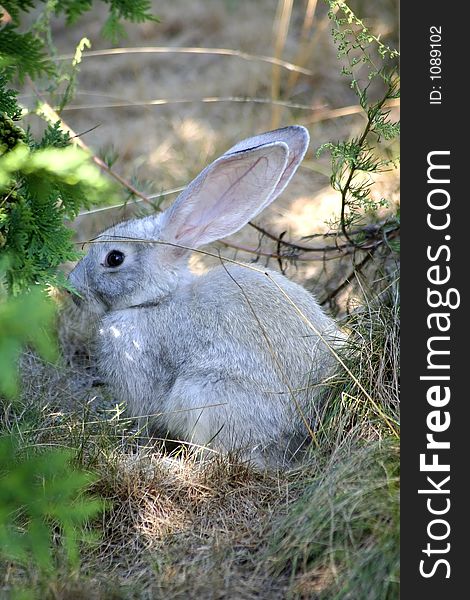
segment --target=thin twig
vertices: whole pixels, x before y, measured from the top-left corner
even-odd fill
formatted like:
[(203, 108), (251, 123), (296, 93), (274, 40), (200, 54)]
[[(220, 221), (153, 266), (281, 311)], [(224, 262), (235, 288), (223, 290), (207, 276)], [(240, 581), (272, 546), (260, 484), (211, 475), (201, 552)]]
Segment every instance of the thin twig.
[[(344, 248), (345, 249), (352, 246), (349, 244), (329, 246), (326, 246), (314, 248), (309, 246), (304, 246), (299, 244), (284, 240), (282, 234), (281, 236), (277, 236), (273, 234), (264, 228), (252, 222), (248, 223), (255, 229), (270, 239), (274, 241), (280, 246), (281, 244), (285, 246), (293, 249), (297, 251), (308, 252), (312, 252), (339, 251)], [(323, 234), (319, 234), (320, 236)]]
[[(270, 239), (274, 241), (280, 246), (281, 244), (297, 251), (308, 252), (327, 252), (336, 251), (340, 252), (341, 250), (350, 251), (358, 246), (350, 243), (342, 244), (338, 244), (331, 246), (313, 247), (305, 246), (282, 239), (282, 236), (276, 236), (264, 228), (252, 222), (248, 223), (258, 231)], [(369, 245), (364, 244), (358, 247), (364, 250), (370, 250), (384, 243), (383, 230), (382, 229), (384, 224), (372, 230), (367, 226), (361, 229), (354, 230), (354, 234), (363, 233), (368, 233)], [(388, 239), (394, 238), (400, 229), (398, 224), (388, 231)], [(381, 238), (375, 239), (371, 242), (370, 239), (373, 235), (376, 238), (378, 234), (382, 234)], [(325, 237), (329, 234), (318, 234), (314, 237)]]
[[(311, 54), (308, 50), (309, 44), (309, 37), (310, 37), (314, 22), (314, 17), (317, 5), (317, 0), (308, 0), (306, 8), (300, 36), (300, 45), (295, 59), (295, 63), (303, 67)], [(289, 75), (286, 88), (286, 96), (289, 97), (291, 92), (295, 85), (299, 77), (299, 72), (292, 71)]]
[[(280, 61), (286, 42), (293, 6), (293, 0), (279, 0), (275, 20), (275, 48), (274, 48), (276, 60)], [(271, 129), (279, 127), (281, 115), (280, 107), (276, 104), (280, 97), (281, 74), (278, 62), (273, 64), (271, 80), (271, 98), (273, 102), (273, 106), (271, 118)]]
[[(122, 208), (126, 208), (134, 206), (144, 202), (143, 198), (131, 202), (127, 201), (118, 204), (87, 210), (80, 212), (77, 218), (84, 217), (94, 214), (100, 213), (111, 210), (116, 210)], [(172, 194), (178, 193), (184, 190), (186, 186), (181, 187), (165, 190), (159, 193), (151, 194), (146, 197), (146, 200), (159, 199)], [(156, 208), (153, 204), (151, 208)]]
[[(364, 109), (359, 105), (351, 105), (333, 109), (319, 109), (315, 114), (303, 121), (304, 124), (312, 124), (341, 117), (357, 114), (363, 114)], [(394, 108), (400, 106), (400, 99), (389, 99), (383, 106), (383, 108)]]
[[(69, 105), (62, 110), (66, 111), (115, 108), (135, 108), (151, 106), (164, 106), (176, 104), (180, 104), (203, 103), (207, 104), (218, 103), (246, 103), (276, 105), (297, 110), (304, 110), (313, 112), (324, 110), (325, 106), (315, 106), (284, 101), (267, 98), (236, 96), (229, 96), (225, 97), (219, 96), (209, 96), (200, 98), (160, 98), (140, 101), (103, 103), (97, 104)], [(324, 117), (319, 120), (326, 120)]]
[(358, 264), (354, 266), (352, 270), (344, 279), (340, 285), (336, 287), (333, 291), (329, 292), (324, 299), (319, 302), (320, 305), (324, 305), (329, 302), (334, 298), (344, 289), (349, 286), (356, 277), (361, 270), (373, 257), (373, 253), (376, 248), (374, 248), (367, 252), (365, 256)]
[[(277, 57), (273, 57), (262, 55), (255, 55), (232, 49), (226, 48), (186, 47), (156, 46), (150, 47), (129, 47), (87, 51), (82, 54), (82, 60), (89, 58), (115, 55), (148, 53), (153, 54), (187, 54), (216, 55), (236, 57), (244, 60), (265, 62), (291, 71), (295, 71), (307, 75), (313, 75), (312, 71), (294, 64), (290, 62), (282, 60)], [(55, 59), (60, 61), (73, 59), (73, 54), (64, 54), (56, 57)]]
[[(161, 98), (145, 100), (122, 99), (112, 95), (95, 92), (85, 92), (82, 90), (76, 92), (76, 96), (93, 96), (114, 99), (112, 103), (93, 104), (71, 105), (67, 106), (62, 110), (68, 110), (116, 108), (126, 108), (197, 102), (206, 103), (228, 102), (241, 103), (276, 104), (283, 107), (314, 112), (312, 116), (302, 120), (303, 124), (313, 124), (342, 117), (363, 113), (363, 109), (359, 104), (346, 106), (337, 108), (328, 108), (325, 106), (320, 106), (282, 101), (274, 101), (270, 98), (265, 98), (245, 96), (210, 97), (196, 98), (177, 98), (173, 99), (167, 98)], [(400, 106), (400, 99), (390, 99), (384, 104), (383, 108), (394, 108)], [(24, 99), (30, 97), (30, 94), (21, 94), (19, 97)]]
[(290, 260), (294, 262), (323, 262), (337, 259), (350, 253), (353, 249), (348, 252), (334, 256), (303, 256), (299, 254), (294, 255), (284, 254), (279, 254), (272, 252), (263, 251), (258, 248), (251, 248), (229, 242), (220, 241), (217, 242), (228, 248), (254, 255), (278, 260)]

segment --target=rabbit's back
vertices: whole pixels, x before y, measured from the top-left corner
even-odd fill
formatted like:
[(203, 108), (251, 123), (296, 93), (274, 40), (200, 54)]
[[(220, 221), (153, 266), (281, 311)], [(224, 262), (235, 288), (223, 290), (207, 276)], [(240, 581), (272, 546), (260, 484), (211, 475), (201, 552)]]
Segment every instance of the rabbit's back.
[[(231, 264), (214, 268), (205, 275), (194, 280), (190, 289), (194, 304), (193, 318), (202, 320), (196, 327), (207, 330), (212, 335), (215, 329), (219, 329), (221, 346), (233, 356), (231, 348), (233, 343), (250, 350), (250, 355), (257, 364), (264, 363), (266, 375), (270, 372), (291, 374), (294, 378), (306, 370), (322, 369), (321, 361), (331, 362), (332, 353), (327, 346), (336, 335), (337, 329), (333, 321), (322, 310), (312, 295), (308, 291), (276, 272), (255, 267)], [(251, 373), (256, 377), (260, 377), (260, 373)], [(322, 336), (327, 343), (322, 342)]]

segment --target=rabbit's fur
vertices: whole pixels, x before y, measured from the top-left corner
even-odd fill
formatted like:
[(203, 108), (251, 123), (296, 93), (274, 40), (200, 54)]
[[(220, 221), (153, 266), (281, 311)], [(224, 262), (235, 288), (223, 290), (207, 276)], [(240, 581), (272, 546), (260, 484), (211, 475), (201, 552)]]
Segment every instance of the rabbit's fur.
[[(122, 223), (103, 232), (69, 276), (72, 284), (81, 296), (80, 302), (101, 315), (96, 355), (102, 375), (119, 399), (125, 400), (132, 416), (152, 415), (149, 422), (173, 439), (179, 439), (223, 451), (236, 451), (261, 467), (287, 465), (308, 437), (309, 427), (315, 427), (323, 381), (331, 372), (335, 361), (331, 349), (341, 337), (335, 325), (306, 290), (278, 273), (252, 265), (242, 265), (221, 259), (221, 265), (196, 277), (187, 267), (189, 250), (236, 232), (280, 193), (296, 170), (308, 146), (308, 134), (303, 127), (288, 127), (240, 142), (201, 173), (165, 213)], [(122, 265), (109, 266), (111, 251), (123, 253)]]

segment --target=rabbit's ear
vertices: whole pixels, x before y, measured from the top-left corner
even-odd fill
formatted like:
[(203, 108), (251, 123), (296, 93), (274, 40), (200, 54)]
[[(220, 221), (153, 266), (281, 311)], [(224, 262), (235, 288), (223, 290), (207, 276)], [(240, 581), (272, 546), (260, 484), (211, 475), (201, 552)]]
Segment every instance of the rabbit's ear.
[(289, 152), (287, 163), (278, 183), (270, 196), (260, 208), (259, 212), (272, 202), (285, 188), (294, 174), (305, 155), (309, 144), (309, 135), (307, 129), (301, 126), (291, 126), (264, 133), (244, 140), (238, 143), (227, 151), (224, 155), (228, 155), (258, 146), (275, 142), (283, 142), (288, 146)]
[(283, 141), (276, 140), (234, 150), (223, 155), (201, 172), (180, 195), (172, 206), (163, 216), (163, 225), (161, 236), (168, 241), (186, 246), (197, 247), (225, 237), (237, 231), (262, 210), (275, 196), (280, 182), (290, 164), (289, 146)]

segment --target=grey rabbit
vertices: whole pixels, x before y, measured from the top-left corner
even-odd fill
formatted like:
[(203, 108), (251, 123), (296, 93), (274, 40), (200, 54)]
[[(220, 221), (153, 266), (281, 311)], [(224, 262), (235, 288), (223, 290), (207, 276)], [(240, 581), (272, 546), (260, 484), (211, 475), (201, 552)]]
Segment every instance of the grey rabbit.
[(262, 134), (239, 142), (202, 171), (165, 212), (121, 223), (103, 232), (68, 277), (80, 297), (76, 301), (99, 315), (96, 355), (100, 373), (118, 399), (126, 401), (130, 414), (136, 417), (148, 416), (153, 429), (170, 437), (223, 452), (233, 451), (260, 468), (287, 467), (305, 445), (316, 423), (324, 389), (323, 381), (331, 374), (335, 364), (334, 350), (342, 336), (334, 321), (326, 315), (310, 293), (278, 273), (252, 264), (247, 265), (220, 258), (222, 263), (201, 276), (190, 272), (188, 265), (190, 251), (235, 233), (256, 216), (283, 191), (305, 155), (309, 141), (308, 131), (300, 126), (291, 126)]

